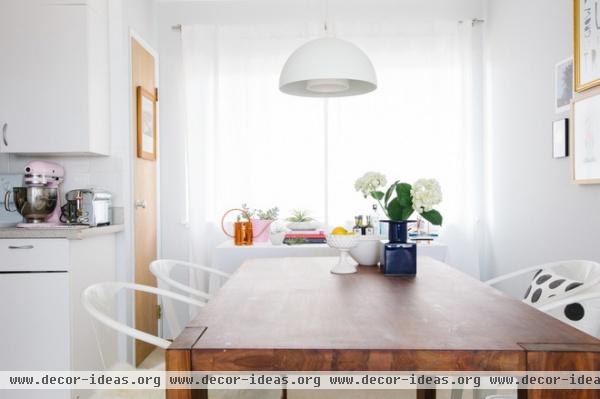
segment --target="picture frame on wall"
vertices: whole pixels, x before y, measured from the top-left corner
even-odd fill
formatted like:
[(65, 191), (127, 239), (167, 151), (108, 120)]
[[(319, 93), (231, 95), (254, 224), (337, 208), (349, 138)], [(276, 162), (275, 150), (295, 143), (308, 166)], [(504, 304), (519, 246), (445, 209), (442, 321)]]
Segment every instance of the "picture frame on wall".
[(583, 96), (572, 101), (571, 128), (572, 175), (575, 183), (580, 184), (600, 184), (600, 92)]
[(565, 119), (558, 120), (553, 122), (553, 158), (557, 159), (567, 157), (569, 154), (568, 136), (569, 134), (569, 119), (565, 118)]
[(555, 65), (555, 105), (556, 113), (564, 113), (570, 111), (570, 103), (573, 97), (573, 56), (561, 61)]
[(575, 89), (578, 93), (596, 86), (600, 84), (600, 0), (573, 0), (574, 22), (574, 57)]
[(137, 156), (140, 158), (153, 161), (156, 160), (156, 95), (138, 85), (136, 92), (137, 102)]

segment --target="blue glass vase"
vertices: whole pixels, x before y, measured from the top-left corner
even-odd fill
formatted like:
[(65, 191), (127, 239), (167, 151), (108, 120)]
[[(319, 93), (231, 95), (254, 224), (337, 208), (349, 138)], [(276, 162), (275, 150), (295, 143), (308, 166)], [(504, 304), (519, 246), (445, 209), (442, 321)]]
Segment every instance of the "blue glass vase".
[(417, 253), (417, 248), (415, 243), (407, 243), (407, 224), (415, 222), (406, 220), (404, 221), (384, 220), (386, 221), (380, 221), (389, 224), (388, 236), (389, 242), (384, 244), (382, 270), (386, 276), (415, 276), (417, 267), (416, 263)]
[(379, 222), (390, 224), (389, 225), (388, 234), (388, 238), (390, 243), (406, 243), (408, 235), (407, 234), (407, 229), (408, 223), (413, 223), (416, 221), (408, 220), (401, 221), (393, 220), (383, 220)]

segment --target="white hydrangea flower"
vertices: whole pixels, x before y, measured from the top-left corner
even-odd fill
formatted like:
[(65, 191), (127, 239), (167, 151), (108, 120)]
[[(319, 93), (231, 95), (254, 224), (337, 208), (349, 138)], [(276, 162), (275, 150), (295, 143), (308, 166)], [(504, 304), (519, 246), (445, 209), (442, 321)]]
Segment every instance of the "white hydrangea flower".
[(381, 187), (386, 186), (387, 182), (385, 175), (377, 172), (368, 172), (360, 178), (355, 181), (355, 187), (356, 191), (362, 192), (365, 198), (369, 196), (372, 192), (376, 191)]
[(411, 193), (413, 202), (413, 209), (420, 214), (424, 212), (432, 210), (435, 205), (439, 204), (442, 200), (441, 186), (436, 179), (420, 179), (412, 185)]

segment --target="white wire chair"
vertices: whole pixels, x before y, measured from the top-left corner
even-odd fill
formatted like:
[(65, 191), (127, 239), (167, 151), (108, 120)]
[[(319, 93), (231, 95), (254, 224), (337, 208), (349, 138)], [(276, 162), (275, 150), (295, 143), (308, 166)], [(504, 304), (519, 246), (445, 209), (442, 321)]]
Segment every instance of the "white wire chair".
[[(171, 342), (167, 340), (129, 326), (116, 320), (111, 314), (111, 308), (116, 303), (117, 297), (121, 291), (126, 290), (149, 293), (161, 298), (173, 300), (195, 306), (200, 307), (205, 306), (204, 302), (165, 290), (153, 287), (138, 284), (121, 282), (106, 282), (92, 285), (88, 287), (83, 291), (81, 300), (84, 308), (96, 321), (104, 325), (117, 332), (163, 349), (168, 348)], [(97, 331), (95, 327), (96, 339), (102, 363), (105, 369), (107, 367)], [(178, 325), (177, 320), (167, 318), (167, 322), (171, 325)]]
[[(591, 291), (580, 294), (569, 296), (547, 304), (540, 306), (539, 310), (549, 314), (568, 324), (584, 332), (597, 338), (600, 338), (600, 291)], [(565, 316), (570, 306), (575, 306), (579, 313), (577, 320), (572, 320)]]
[[(138, 284), (118, 282), (108, 282), (91, 285), (82, 292), (82, 303), (87, 312), (97, 321), (118, 332), (155, 346), (162, 349), (166, 349), (171, 345), (170, 341), (131, 327), (116, 320), (110, 314), (110, 307), (114, 304), (118, 294), (123, 290), (128, 290), (153, 294), (165, 300), (172, 300), (194, 306), (201, 307), (207, 303), (165, 290)], [(211, 390), (209, 398), (226, 399), (281, 399), (280, 390), (250, 390), (246, 391), (240, 390)], [(147, 399), (164, 398), (164, 392), (155, 390), (147, 391), (142, 390), (138, 391), (124, 390), (108, 391), (100, 390), (94, 394), (93, 399), (122, 399), (142, 398)], [(98, 347), (103, 365), (106, 370), (106, 366), (98, 334), (95, 328)], [(154, 368), (164, 370), (164, 364)], [(174, 320), (167, 320), (170, 324), (177, 322)]]
[(170, 288), (174, 288), (197, 298), (201, 298), (208, 302), (213, 296), (208, 292), (193, 288), (190, 285), (184, 284), (176, 280), (171, 276), (173, 269), (177, 266), (182, 266), (194, 272), (200, 272), (209, 278), (206, 282), (210, 280), (210, 276), (216, 276), (222, 278), (228, 279), (231, 275), (216, 269), (209, 267), (188, 262), (169, 259), (161, 259), (153, 261), (150, 265), (150, 271), (158, 280)]
[(543, 305), (571, 296), (594, 290), (600, 290), (600, 264), (596, 262), (585, 260), (569, 260), (567, 261), (554, 262), (526, 268), (494, 278), (485, 282), (488, 285), (493, 286), (524, 275), (536, 273), (531, 281), (522, 301), (534, 307), (539, 308)]
[(485, 284), (493, 286), (516, 277), (541, 270), (547, 270), (555, 272), (571, 279), (583, 282), (588, 286), (600, 284), (600, 264), (596, 262), (585, 260), (570, 260), (564, 261), (554, 262), (522, 269), (491, 279), (485, 282)]
[[(561, 311), (563, 307), (568, 306), (573, 304), (590, 303), (596, 302), (596, 314), (600, 315), (600, 292), (592, 292), (570, 296), (541, 306), (537, 309), (546, 313), (551, 314), (556, 317), (553, 313), (556, 311)], [(595, 337), (600, 338), (600, 317), (589, 317), (590, 323), (586, 323), (584, 327), (581, 326), (566, 318), (563, 321)], [(509, 394), (507, 395), (495, 395), (485, 396), (485, 399), (516, 399), (519, 397), (515, 394)]]
[[(575, 321), (565, 317), (564, 312), (565, 307), (575, 304), (587, 303), (595, 309), (595, 314), (600, 315), (600, 263), (586, 260), (568, 260), (530, 267), (513, 272), (489, 280), (484, 283), (493, 286), (517, 277), (536, 272), (540, 270), (549, 272), (576, 281), (584, 283), (577, 288), (557, 295), (538, 305), (529, 304), (546, 313), (570, 325), (596, 337), (600, 337), (600, 317), (589, 317), (584, 320)], [(517, 395), (487, 395), (484, 399), (517, 399)], [(595, 299), (599, 302), (594, 303)]]

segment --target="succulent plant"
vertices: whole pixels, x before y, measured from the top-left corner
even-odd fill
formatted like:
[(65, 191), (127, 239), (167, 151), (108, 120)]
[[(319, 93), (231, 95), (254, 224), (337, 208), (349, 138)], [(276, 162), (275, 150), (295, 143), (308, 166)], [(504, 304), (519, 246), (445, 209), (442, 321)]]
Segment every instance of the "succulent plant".
[(278, 207), (274, 207), (265, 211), (258, 209), (255, 210), (255, 213), (258, 218), (258, 219), (265, 220), (277, 220), (279, 213), (279, 209)]
[(306, 210), (298, 209), (296, 209), (292, 211), (292, 215), (286, 219), (286, 221), (294, 223), (306, 222), (310, 222), (315, 220), (314, 218), (310, 216), (310, 212)]
[(241, 206), (243, 211), (247, 214), (249, 218), (255, 217), (261, 220), (277, 220), (279, 213), (279, 207), (274, 207), (264, 211), (260, 209), (250, 209), (246, 203), (243, 203)]

